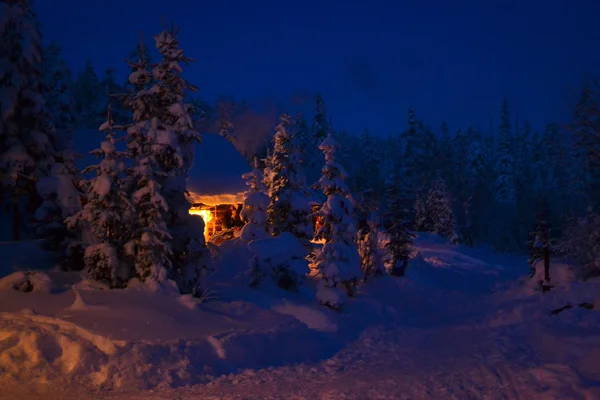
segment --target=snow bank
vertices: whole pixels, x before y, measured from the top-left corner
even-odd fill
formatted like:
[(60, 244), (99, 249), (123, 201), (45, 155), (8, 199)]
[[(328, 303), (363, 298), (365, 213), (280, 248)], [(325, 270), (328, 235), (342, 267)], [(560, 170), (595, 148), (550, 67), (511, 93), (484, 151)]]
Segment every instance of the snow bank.
[[(179, 386), (206, 382), (214, 377), (247, 368), (262, 368), (316, 360), (329, 356), (339, 349), (331, 335), (334, 330), (325, 315), (304, 306), (283, 306), (272, 310), (259, 307), (247, 301), (227, 302), (211, 302), (211, 309), (199, 306), (191, 308), (181, 303), (181, 296), (135, 290), (110, 291), (102, 290), (85, 290), (81, 284), (71, 290), (59, 292), (39, 291), (24, 293), (12, 289), (0, 292), (0, 312), (0, 323), (0, 384), (19, 384), (23, 382), (34, 384), (82, 385), (86, 387), (108, 389), (145, 389), (163, 386)], [(8, 286), (23, 281), (24, 273), (17, 273), (2, 281)]]
[(277, 258), (282, 257), (295, 258), (299, 257), (304, 258), (307, 252), (305, 248), (297, 238), (292, 234), (288, 232), (283, 232), (281, 235), (253, 241), (249, 243), (249, 249), (256, 255), (262, 258)]

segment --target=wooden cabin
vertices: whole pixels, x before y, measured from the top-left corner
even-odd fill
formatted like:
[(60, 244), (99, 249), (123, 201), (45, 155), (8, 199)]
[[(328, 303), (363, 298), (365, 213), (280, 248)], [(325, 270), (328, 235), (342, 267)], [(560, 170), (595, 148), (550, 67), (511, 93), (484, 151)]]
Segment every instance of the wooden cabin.
[(202, 216), (205, 222), (205, 238), (208, 240), (220, 232), (229, 229), (241, 228), (243, 224), (239, 218), (239, 214), (243, 201), (243, 197), (247, 187), (241, 175), (251, 170), (250, 165), (231, 143), (219, 135), (213, 134), (204, 134), (202, 143), (196, 146), (195, 164), (191, 171), (187, 186), (188, 194), (188, 199), (192, 204), (189, 213)]

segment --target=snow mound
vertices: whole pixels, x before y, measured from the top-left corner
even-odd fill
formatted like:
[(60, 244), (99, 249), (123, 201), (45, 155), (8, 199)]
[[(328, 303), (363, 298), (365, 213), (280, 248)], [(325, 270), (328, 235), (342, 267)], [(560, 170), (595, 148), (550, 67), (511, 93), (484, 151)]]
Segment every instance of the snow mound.
[(49, 275), (43, 272), (37, 271), (18, 271), (0, 279), (0, 291), (13, 290), (24, 292), (34, 292), (51, 293), (55, 287)]
[(286, 303), (272, 306), (272, 309), (277, 312), (283, 314), (290, 315), (307, 325), (308, 328), (318, 331), (325, 332), (337, 332), (337, 325), (331, 321), (324, 313), (312, 307), (305, 305), (298, 305), (287, 302)]
[(304, 258), (307, 252), (306, 249), (298, 239), (292, 234), (288, 232), (285, 232), (280, 235), (252, 241), (248, 245), (249, 249), (256, 255), (262, 258), (276, 258), (280, 257), (293, 258)]
[[(551, 259), (550, 268), (550, 274), (551, 280), (550, 284), (556, 287), (566, 288), (573, 282), (577, 280), (576, 274), (574, 269), (571, 265), (561, 262), (556, 262)], [(544, 264), (543, 260), (539, 260), (534, 263), (533, 267), (535, 271), (534, 275), (530, 281), (536, 284), (540, 281), (544, 281)]]

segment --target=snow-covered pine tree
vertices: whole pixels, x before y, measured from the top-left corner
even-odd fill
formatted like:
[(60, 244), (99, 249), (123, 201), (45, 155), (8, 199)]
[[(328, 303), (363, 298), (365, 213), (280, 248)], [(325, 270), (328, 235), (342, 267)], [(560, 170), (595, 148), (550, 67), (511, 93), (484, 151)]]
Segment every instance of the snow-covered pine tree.
[(182, 286), (188, 287), (197, 285), (189, 280), (207, 274), (208, 264), (208, 254), (203, 235), (193, 235), (190, 231), (194, 218), (187, 213), (191, 206), (185, 195), (189, 172), (194, 163), (195, 145), (201, 142), (201, 134), (194, 127), (191, 115), (193, 106), (185, 101), (187, 93), (197, 92), (197, 88), (185, 80), (182, 75), (182, 65), (190, 64), (193, 60), (185, 55), (176, 37), (176, 30), (170, 31), (165, 30), (154, 37), (157, 49), (161, 59), (152, 69), (153, 82), (149, 90), (155, 97), (156, 107), (153, 123), (157, 132), (155, 152), (159, 166), (168, 179), (162, 183), (162, 194), (167, 203), (168, 211), (167, 226), (172, 236), (173, 263), (174, 271), (187, 283)]
[[(126, 59), (134, 61), (140, 60), (141, 58), (145, 59), (148, 65), (152, 65), (154, 61), (154, 55), (152, 51), (154, 46), (151, 47), (144, 43), (144, 39), (141, 34), (139, 40), (134, 47), (128, 54)], [(124, 89), (124, 93), (128, 95), (136, 92), (135, 84), (132, 84), (129, 80), (129, 75), (126, 76), (125, 82), (121, 85)], [(133, 72), (135, 68), (130, 62), (129, 64), (130, 69), (129, 72)], [(121, 99), (122, 104), (126, 100), (126, 96)]]
[(441, 174), (438, 174), (437, 180), (433, 182), (427, 196), (426, 206), (432, 225), (432, 231), (445, 238), (450, 239), (453, 244), (456, 244), (458, 239), (455, 230), (455, 221), (452, 209), (452, 201), (445, 182), (441, 176)]
[(242, 228), (241, 237), (242, 241), (250, 242), (250, 241), (264, 238), (268, 236), (267, 229), (267, 222), (268, 218), (267, 209), (269, 205), (269, 197), (266, 193), (266, 188), (263, 182), (263, 174), (258, 165), (258, 161), (256, 158), (253, 171), (244, 174), (242, 177), (248, 181), (246, 183), (249, 187), (244, 197), (244, 203), (240, 215), (241, 219), (247, 224)]
[(76, 232), (65, 225), (65, 219), (81, 209), (80, 173), (75, 167), (75, 155), (72, 149), (72, 135), (75, 128), (76, 114), (72, 91), (72, 77), (69, 69), (61, 55), (61, 48), (53, 42), (43, 50), (42, 58), (43, 80), (43, 95), (46, 101), (48, 114), (55, 128), (57, 145), (61, 150), (56, 153), (56, 163), (51, 167), (50, 175), (38, 181), (36, 185), (37, 191), (42, 200), (42, 205), (37, 209), (34, 218), (35, 235), (39, 238), (45, 239), (44, 243), (47, 249), (57, 252), (60, 264), (63, 269), (80, 269), (83, 265), (82, 243), (76, 238)]
[(400, 178), (401, 174), (401, 169), (398, 164), (393, 172), (389, 177), (386, 183), (387, 187), (386, 196), (388, 203), (386, 218), (386, 231), (390, 239), (386, 244), (386, 248), (390, 253), (392, 257), (392, 264), (390, 272), (391, 276), (404, 276), (407, 266), (412, 247), (414, 236), (409, 229), (411, 209), (411, 203), (409, 194), (403, 186)]
[(377, 221), (379, 219), (373, 211), (369, 217), (367, 226), (360, 230), (358, 234), (358, 249), (361, 260), (361, 269), (363, 273), (363, 282), (366, 282), (370, 278), (384, 275), (384, 267), (382, 257), (378, 246), (379, 242), (379, 229)]
[(105, 140), (101, 142), (100, 148), (94, 150), (90, 153), (100, 159), (99, 164), (90, 166), (83, 170), (83, 174), (94, 173), (96, 175), (84, 182), (85, 192), (85, 204), (83, 208), (65, 220), (70, 228), (78, 228), (87, 244), (84, 255), (84, 276), (88, 279), (106, 284), (110, 287), (123, 287), (132, 274), (124, 260), (123, 246), (128, 228), (133, 221), (126, 220), (130, 206), (128, 195), (123, 189), (122, 180), (125, 167), (123, 158), (124, 154), (116, 149), (118, 139), (109, 106), (107, 121), (99, 128), (105, 135)]
[(348, 295), (353, 296), (354, 288), (361, 273), (360, 266), (360, 259), (355, 241), (357, 236), (355, 223), (353, 215), (354, 202), (344, 181), (346, 174), (344, 169), (337, 161), (339, 147), (331, 132), (318, 148), (324, 153), (325, 161), (321, 178), (317, 184), (327, 198), (325, 202), (317, 214), (324, 222), (315, 235), (315, 240), (324, 240), (324, 245), (320, 253), (316, 255), (312, 266), (318, 273), (321, 283), (317, 293), (317, 297), (321, 304), (334, 308), (339, 308), (343, 302), (339, 292), (343, 288)]
[(0, 0), (0, 90), (3, 94), (0, 99), (0, 171), (2, 200), (7, 203), (12, 203), (13, 227), (13, 240), (19, 240), (22, 228), (22, 203), (27, 200), (32, 211), (36, 209), (37, 194), (35, 188), (36, 181), (47, 176), (54, 161), (55, 133), (47, 112), (42, 94), (43, 90), (42, 61), (42, 47), (38, 21), (29, 0)]
[(169, 208), (162, 194), (164, 184), (168, 178), (159, 161), (164, 151), (164, 132), (157, 122), (157, 116), (161, 108), (156, 93), (149, 90), (152, 79), (152, 74), (148, 67), (147, 60), (142, 56), (138, 63), (130, 62), (133, 70), (129, 77), (130, 83), (136, 86), (137, 91), (126, 100), (125, 105), (133, 114), (133, 121), (127, 128), (127, 141), (128, 157), (132, 160), (126, 183), (126, 189), (131, 195), (131, 202), (133, 213), (124, 253), (133, 261), (136, 277), (142, 281), (148, 281), (153, 284), (159, 284), (167, 279), (168, 270), (172, 267), (173, 252), (171, 244), (172, 238), (167, 225)]
[(309, 242), (313, 235), (313, 231), (310, 216), (312, 212), (308, 199), (308, 193), (299, 160), (299, 147), (293, 131), (291, 129), (291, 123), (289, 115), (283, 113), (277, 126), (273, 141), (274, 145), (272, 153), (269, 159), (268, 177), (266, 179), (269, 183), (269, 193), (270, 203), (268, 208), (269, 224), (279, 232), (290, 232), (305, 244)]

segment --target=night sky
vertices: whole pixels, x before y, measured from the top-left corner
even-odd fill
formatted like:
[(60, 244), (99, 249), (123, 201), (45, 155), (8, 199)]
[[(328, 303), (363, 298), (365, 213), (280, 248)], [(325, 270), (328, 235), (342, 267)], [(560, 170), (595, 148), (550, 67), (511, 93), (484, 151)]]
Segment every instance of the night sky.
[(182, 48), (197, 61), (186, 72), (186, 77), (201, 88), (201, 96), (210, 101), (220, 94), (275, 104), (294, 113), (295, 107), (312, 107), (314, 94), (321, 90), (336, 127), (359, 133), (367, 126), (373, 134), (384, 136), (398, 133), (406, 127), (406, 109), (413, 104), (418, 115), (437, 129), (445, 118), (454, 129), (473, 123), (487, 129), (492, 116), (497, 119), (502, 97), (508, 97), (514, 110), (540, 128), (548, 121), (564, 118), (575, 98), (583, 79), (600, 75), (600, 0), (503, 0), (334, 1), (320, 0), (309, 1), (223, 0), (210, 2), (195, 0), (37, 0), (35, 4), (46, 40), (55, 40), (61, 44), (66, 59), (74, 70), (80, 70), (90, 57), (99, 71), (110, 64), (125, 72), (124, 60), (137, 43), (141, 29), (148, 40), (161, 30), (161, 16), (180, 25)]

